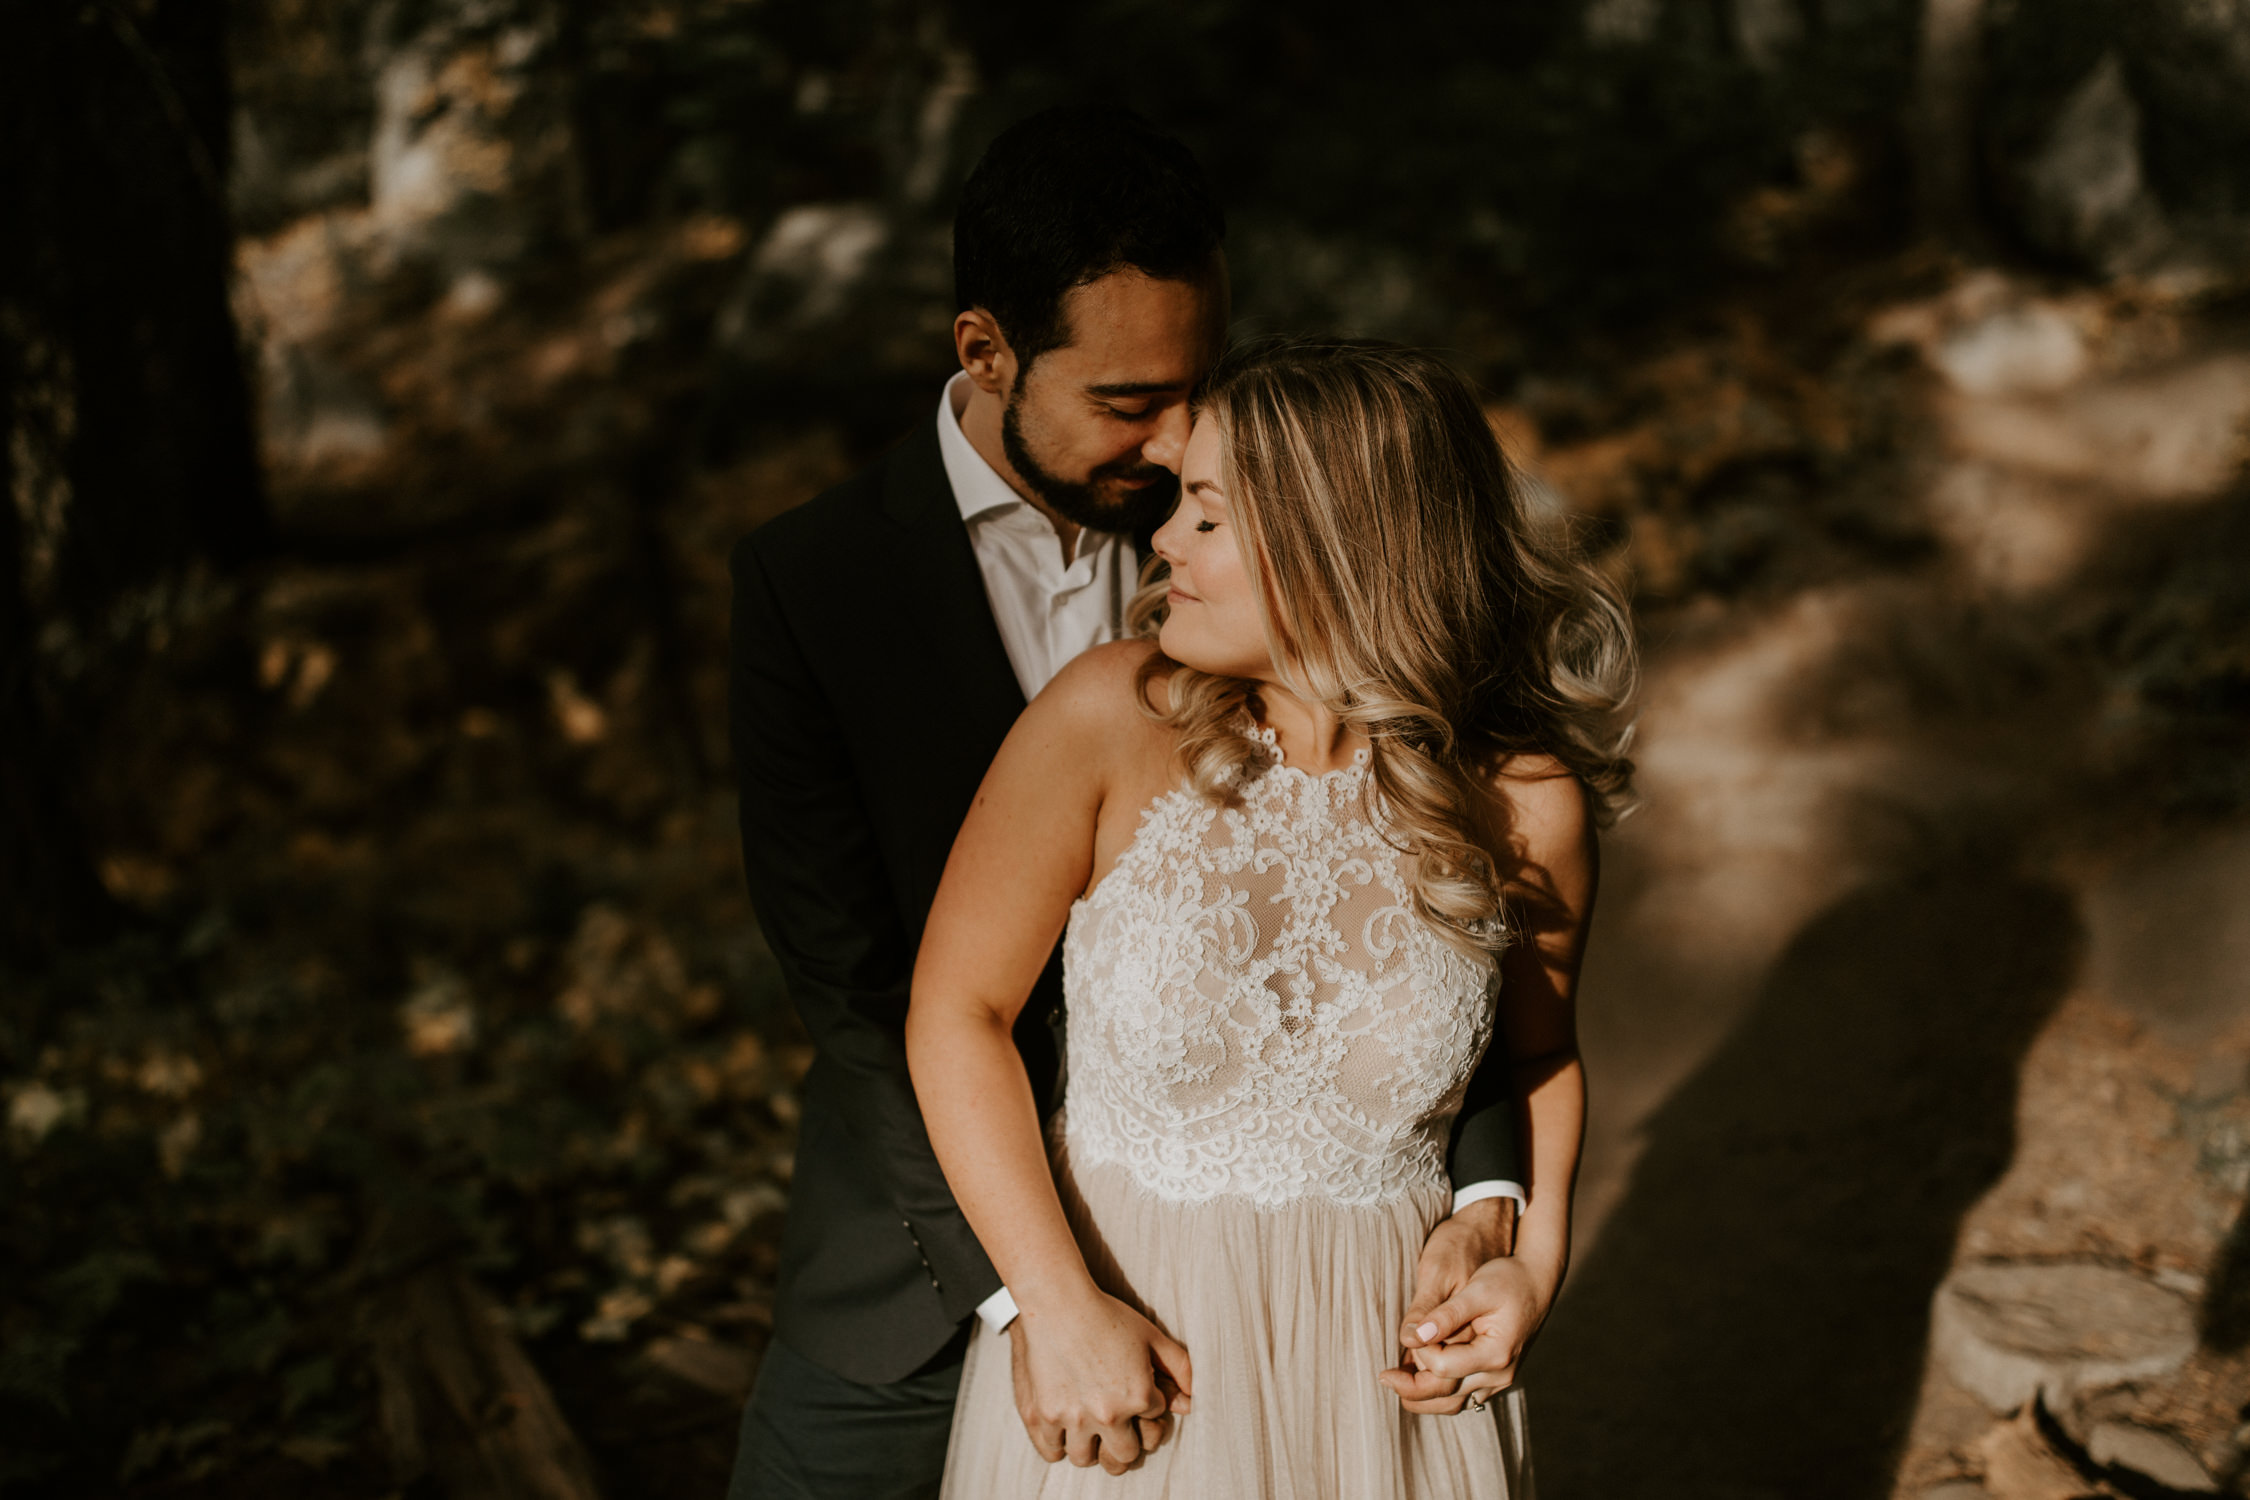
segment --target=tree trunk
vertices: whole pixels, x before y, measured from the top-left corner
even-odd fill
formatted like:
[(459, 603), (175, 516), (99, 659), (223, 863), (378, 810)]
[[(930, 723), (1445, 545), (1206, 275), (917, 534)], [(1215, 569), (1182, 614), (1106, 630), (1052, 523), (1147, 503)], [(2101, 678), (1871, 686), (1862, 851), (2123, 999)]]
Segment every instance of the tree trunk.
[[(38, 664), (33, 618), (24, 590), (26, 570), (22, 519), (15, 500), (27, 477), (18, 473), (15, 442), (0, 442), (0, 561), (0, 962), (29, 969), (59, 950), (101, 937), (115, 926), (119, 914), (94, 872), (69, 793), (70, 781), (53, 736)], [(15, 341), (0, 337), (0, 412), (14, 413), (19, 403), (23, 375)]]
[(1917, 212), (1923, 234), (1962, 252), (1980, 247), (1983, 237), (1977, 190), (1976, 107), (1981, 78), (1981, 32), (1984, 20), (1984, 0), (1926, 0), (1920, 40), (1917, 83), (1907, 135), (1913, 152)]
[(425, 1208), (407, 1208), (379, 1217), (363, 1249), (362, 1270), (369, 1283), (361, 1311), (375, 1377), (379, 1428), (390, 1457), (393, 1483), (409, 1491), (430, 1481), (450, 1500), (601, 1500), (592, 1464), (538, 1371), (510, 1331), (497, 1304), (461, 1265), (450, 1228)]
[(63, 88), (43, 91), (52, 119), (43, 147), (60, 169), (52, 212), (58, 258), (54, 310), (75, 371), (75, 430), (68, 462), (73, 493), (57, 579), (67, 609), (88, 619), (131, 590), (165, 579), (191, 558), (234, 566), (262, 550), (267, 530), (245, 380), (230, 307), (231, 237), (224, 196), (230, 104), (224, 6), (205, 0), (162, 0), (151, 6), (96, 5), (68, 33)]
[(29, 964), (110, 930), (119, 914), (95, 880), (73, 789), (87, 768), (92, 713), (168, 610), (168, 587), (198, 560), (223, 567), (244, 563), (266, 545), (267, 523), (229, 297), (231, 243), (223, 193), (229, 113), (224, 6), (207, 0), (95, 1), (89, 5), (25, 4), (0, 8), (0, 263), (0, 474), (7, 478), (7, 513), (0, 535), (0, 850), (0, 940), (15, 961)]

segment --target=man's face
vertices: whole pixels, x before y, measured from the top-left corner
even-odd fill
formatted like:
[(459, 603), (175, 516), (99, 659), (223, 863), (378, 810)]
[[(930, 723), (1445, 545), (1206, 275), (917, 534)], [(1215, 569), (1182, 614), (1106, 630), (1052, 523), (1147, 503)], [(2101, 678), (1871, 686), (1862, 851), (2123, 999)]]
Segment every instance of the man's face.
[(1129, 267), (1067, 292), (1062, 309), (1069, 342), (1037, 357), (1027, 372), (1019, 370), (1004, 407), (1001, 440), (1012, 468), (1055, 512), (1088, 529), (1116, 532), (1148, 531), (1164, 520), (1177, 496), (1176, 472), (1189, 430), (1188, 397), (1223, 345), (1229, 311), (1224, 262), (1215, 256), (1210, 273), (1193, 281), (1157, 280)]

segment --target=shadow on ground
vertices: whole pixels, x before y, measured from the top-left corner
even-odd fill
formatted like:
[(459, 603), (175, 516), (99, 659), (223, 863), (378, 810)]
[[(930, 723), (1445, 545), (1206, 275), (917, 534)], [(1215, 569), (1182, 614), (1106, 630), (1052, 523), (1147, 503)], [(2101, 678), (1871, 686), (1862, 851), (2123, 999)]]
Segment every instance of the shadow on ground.
[(1526, 1372), (1543, 1490), (1550, 1500), (1882, 1498), (1916, 1401), (1931, 1294), (1948, 1267), (1960, 1218), (2009, 1166), (2020, 1062), (2072, 979), (2082, 935), (2072, 898), (2055, 885), (2009, 873), (2006, 863), (1956, 854), (1910, 878), (1891, 878), (1843, 897), (1802, 926), (1777, 960), (1752, 1009), (1711, 1059), (1647, 1122), (1648, 1146), (1617, 1209), (1572, 1280)]

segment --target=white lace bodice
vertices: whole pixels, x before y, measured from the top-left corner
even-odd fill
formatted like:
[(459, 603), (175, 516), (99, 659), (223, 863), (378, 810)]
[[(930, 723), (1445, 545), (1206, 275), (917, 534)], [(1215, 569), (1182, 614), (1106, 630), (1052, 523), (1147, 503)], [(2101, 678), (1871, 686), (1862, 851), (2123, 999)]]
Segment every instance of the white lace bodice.
[(1222, 809), (1184, 785), (1154, 800), (1120, 861), (1072, 911), (1065, 939), (1069, 1064), (1064, 1128), (1073, 1162), (1122, 1164), (1148, 1192), (1176, 1202), (1239, 1194), (1270, 1208), (1308, 1195), (1368, 1205), (1444, 1179), (1449, 1125), (1491, 1032), (1497, 969), (1450, 946), (1411, 908), (1402, 857), (1381, 835), (1367, 809), (1365, 762), (1318, 777), (1281, 765), (1270, 730), (1259, 734), (1275, 764), (1243, 788), (1238, 806)]

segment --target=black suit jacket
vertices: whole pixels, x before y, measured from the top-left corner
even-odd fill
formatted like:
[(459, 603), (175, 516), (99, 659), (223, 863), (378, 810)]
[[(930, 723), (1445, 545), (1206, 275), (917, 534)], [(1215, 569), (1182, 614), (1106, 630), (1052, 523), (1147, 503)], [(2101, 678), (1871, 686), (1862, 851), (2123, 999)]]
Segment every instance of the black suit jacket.
[[(946, 476), (933, 425), (928, 423), (860, 474), (759, 529), (735, 548), (730, 704), (746, 874), (754, 908), (817, 1051), (807, 1079), (778, 1288), (775, 1332), (802, 1355), (863, 1384), (903, 1379), (938, 1351), (1001, 1282), (955, 1203), (929, 1145), (906, 1066), (902, 1033), (916, 948), (952, 843), (987, 767), (1025, 703), (995, 624), (966, 528)], [(1455, 1132), (1451, 1166), (1456, 1184), (1517, 1175), (1513, 1102), (1497, 1045), (1481, 1065)], [(1051, 1100), (1059, 1070), (1060, 956), (1044, 972), (1015, 1031), (1037, 1097)]]

